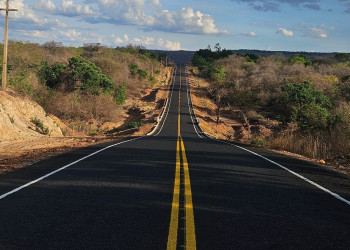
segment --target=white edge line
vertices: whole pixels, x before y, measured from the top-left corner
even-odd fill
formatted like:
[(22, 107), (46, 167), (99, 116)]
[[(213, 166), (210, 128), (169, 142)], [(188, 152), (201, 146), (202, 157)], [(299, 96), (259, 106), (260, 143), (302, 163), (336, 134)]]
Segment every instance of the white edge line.
[(140, 137), (136, 138), (120, 142), (109, 146), (99, 150), (93, 153), (86, 156), (60, 168), (41, 177), (28, 183), (10, 191), (0, 196), (0, 200), (4, 199), (4, 198), (21, 190), (40, 181), (45, 179), (65, 169), (82, 161), (90, 157), (108, 149), (115, 146), (125, 143), (140, 139), (145, 137)]
[[(192, 104), (193, 116), (194, 116), (198, 124), (198, 129), (200, 132), (200, 133), (205, 135), (206, 137), (211, 138), (212, 138), (209, 134), (204, 131), (200, 124), (200, 122), (196, 115), (196, 113), (193, 107), (193, 102)], [(192, 95), (191, 90), (191, 88), (189, 88), (190, 96)], [(192, 102), (192, 98), (191, 96), (191, 100)]]
[[(202, 130), (205, 135), (210, 139), (223, 143), (233, 146), (250, 153), (263, 159), (287, 171), (297, 177), (320, 189), (321, 190), (331, 195), (335, 198), (347, 204), (348, 205), (350, 205), (350, 201), (347, 200), (341, 196), (331, 191), (320, 185), (301, 175), (276, 162), (269, 159), (259, 154), (240, 146), (224, 141), (216, 139), (212, 137), (208, 134)], [(196, 119), (198, 119), (197, 116)]]
[(301, 175), (276, 162), (265, 157), (259, 154), (240, 146), (227, 142), (221, 140), (213, 139), (215, 138), (210, 138), (210, 139), (224, 143), (238, 148), (248, 152), (265, 160), (285, 170), (299, 178), (318, 188), (327, 193), (331, 195), (335, 198), (347, 204), (348, 205), (350, 205), (350, 201), (349, 201), (337, 194), (320, 185)]
[[(164, 126), (166, 120), (168, 116), (169, 111), (171, 106), (172, 99), (174, 87), (176, 78), (177, 67), (176, 65), (174, 75), (173, 84), (170, 96), (170, 101), (169, 101), (167, 110), (161, 127), (157, 134), (153, 135), (155, 136), (158, 136), (161, 132)], [(155, 129), (154, 131), (156, 131)], [(164, 114), (163, 115), (164, 117)]]
[[(193, 115), (191, 111), (194, 109), (191, 110), (190, 99), (191, 97), (191, 102), (192, 104), (192, 99), (190, 94), (188, 81), (187, 70), (187, 66), (185, 67), (186, 71), (185, 73), (186, 77), (186, 81), (187, 93), (188, 103), (189, 111), (193, 126), (195, 130), (195, 131), (200, 138), (203, 138), (198, 132), (194, 122)], [(192, 106), (193, 108), (193, 103)]]

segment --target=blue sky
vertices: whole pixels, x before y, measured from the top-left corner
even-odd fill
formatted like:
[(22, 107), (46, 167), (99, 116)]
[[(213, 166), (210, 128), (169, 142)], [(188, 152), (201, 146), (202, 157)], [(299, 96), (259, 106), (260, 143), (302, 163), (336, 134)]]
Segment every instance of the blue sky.
[[(129, 44), (142, 45), (150, 49), (187, 50), (195, 50), (220, 43), (221, 47), (229, 49), (249, 49), (328, 52), (350, 52), (350, 0), (222, 0), (210, 1), (186, 0), (51, 0), (10, 0), (10, 8), (17, 8), (19, 12), (10, 14), (10, 39), (21, 40), (27, 40), (38, 43), (42, 43), (53, 40), (62, 42), (66, 45), (81, 46), (85, 43), (91, 43), (98, 42), (110, 47), (123, 46)], [(2, 28), (4, 22), (4, 17), (0, 16), (0, 24)], [(5, 7), (5, 0), (0, 0), (0, 7)], [(0, 31), (3, 34), (3, 27)]]

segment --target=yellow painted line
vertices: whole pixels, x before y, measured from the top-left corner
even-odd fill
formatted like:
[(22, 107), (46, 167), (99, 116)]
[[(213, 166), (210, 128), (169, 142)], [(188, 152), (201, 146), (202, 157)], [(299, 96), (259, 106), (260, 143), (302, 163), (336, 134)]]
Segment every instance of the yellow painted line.
[(180, 76), (179, 80), (180, 80), (179, 92), (179, 96), (178, 100), (179, 98), (178, 111), (178, 137), (182, 136), (181, 135), (181, 94), (182, 80), (181, 76), (182, 72), (181, 65), (180, 68)]
[(183, 163), (185, 183), (185, 214), (186, 222), (185, 220), (186, 236), (186, 249), (189, 250), (195, 250), (196, 248), (195, 226), (194, 221), (193, 205), (192, 200), (192, 196), (190, 180), (189, 169), (186, 155), (184, 143), (182, 139), (182, 137), (180, 137), (181, 141), (181, 147)]
[(195, 229), (193, 209), (191, 186), (190, 181), (189, 170), (185, 148), (184, 143), (181, 136), (181, 92), (181, 66), (180, 69), (180, 79), (178, 113), (178, 135), (176, 151), (176, 165), (174, 186), (171, 216), (167, 246), (167, 250), (176, 250), (177, 248), (178, 229), (179, 219), (179, 211), (180, 189), (180, 177), (181, 160), (180, 153), (182, 153), (182, 161), (184, 173), (185, 199), (185, 223), (186, 235), (185, 246), (187, 250), (196, 250), (196, 244)]
[(167, 246), (167, 250), (176, 250), (177, 244), (178, 223), (179, 211), (179, 207), (180, 185), (180, 144), (179, 137), (177, 141), (176, 160), (176, 165), (175, 178), (173, 196), (172, 206), (171, 217)]
[[(167, 246), (167, 250), (176, 250), (177, 246), (178, 227), (179, 213), (179, 208), (180, 186), (180, 169), (181, 165), (180, 152), (180, 136), (181, 132), (180, 127), (181, 122), (180, 107), (180, 90), (179, 90), (179, 94), (178, 115), (178, 135), (176, 153), (176, 162), (175, 179), (174, 184), (173, 199), (172, 204), (171, 219), (170, 223), (168, 239)], [(178, 88), (181, 89), (181, 66), (180, 68), (180, 88)]]

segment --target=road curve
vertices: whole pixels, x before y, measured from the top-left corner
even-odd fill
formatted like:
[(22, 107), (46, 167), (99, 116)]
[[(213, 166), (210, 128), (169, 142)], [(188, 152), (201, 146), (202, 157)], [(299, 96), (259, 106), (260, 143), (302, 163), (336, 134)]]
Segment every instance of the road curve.
[(184, 66), (178, 65), (168, 111), (164, 123), (153, 136), (134, 138), (128, 141), (110, 143), (81, 149), (42, 161), (31, 166), (0, 176), (0, 249), (211, 249), (349, 249), (350, 243), (350, 186), (349, 179), (339, 174), (309, 163), (262, 149), (242, 147), (204, 137), (194, 123), (189, 108), (187, 77)]

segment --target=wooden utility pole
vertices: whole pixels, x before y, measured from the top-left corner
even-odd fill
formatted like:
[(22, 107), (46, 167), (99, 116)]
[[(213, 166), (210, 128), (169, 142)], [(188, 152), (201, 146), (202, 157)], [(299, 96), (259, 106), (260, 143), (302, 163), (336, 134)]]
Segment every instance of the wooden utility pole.
[(9, 9), (9, 0), (7, 0), (6, 4), (6, 8), (0, 8), (0, 11), (6, 11), (5, 20), (5, 27), (4, 46), (3, 62), (2, 81), (2, 88), (5, 92), (6, 89), (7, 79), (7, 65), (8, 47), (8, 22), (9, 12), (12, 11), (19, 11), (16, 9)]

